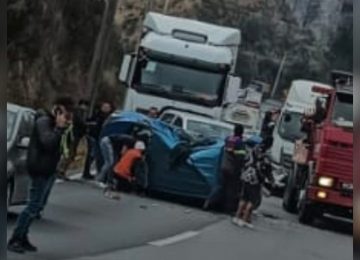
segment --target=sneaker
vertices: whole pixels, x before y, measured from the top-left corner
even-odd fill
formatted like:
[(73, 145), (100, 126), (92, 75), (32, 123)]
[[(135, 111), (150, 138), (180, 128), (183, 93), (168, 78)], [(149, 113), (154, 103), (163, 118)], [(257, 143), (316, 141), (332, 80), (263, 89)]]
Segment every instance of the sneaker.
[(232, 219), (232, 223), (235, 225), (240, 227), (244, 227), (245, 224), (243, 220), (235, 217)]
[(250, 223), (246, 222), (244, 222), (244, 226), (247, 228), (252, 229), (254, 229), (254, 225)]
[(110, 199), (119, 200), (121, 199), (121, 197), (119, 193), (118, 192), (114, 192), (114, 191), (109, 190), (105, 192), (104, 195), (106, 197)]
[(104, 189), (105, 189), (109, 186), (107, 185), (106, 184), (102, 182), (98, 182), (97, 184), (99, 188)]
[(11, 239), (9, 242), (7, 247), (8, 251), (19, 254), (24, 254), (26, 251), (25, 246), (24, 248), (23, 242), (19, 239)]
[(28, 238), (27, 236), (22, 242), (23, 244), (24, 249), (29, 252), (36, 252), (38, 251), (37, 247), (36, 247), (33, 245), (31, 243)]

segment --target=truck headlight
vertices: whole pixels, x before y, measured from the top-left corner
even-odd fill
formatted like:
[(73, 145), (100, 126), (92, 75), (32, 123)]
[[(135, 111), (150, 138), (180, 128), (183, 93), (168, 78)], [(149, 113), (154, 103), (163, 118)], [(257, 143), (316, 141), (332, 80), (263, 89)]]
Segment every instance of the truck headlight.
[(326, 187), (329, 188), (333, 187), (334, 183), (334, 179), (330, 177), (320, 177), (318, 181), (318, 185), (322, 187)]

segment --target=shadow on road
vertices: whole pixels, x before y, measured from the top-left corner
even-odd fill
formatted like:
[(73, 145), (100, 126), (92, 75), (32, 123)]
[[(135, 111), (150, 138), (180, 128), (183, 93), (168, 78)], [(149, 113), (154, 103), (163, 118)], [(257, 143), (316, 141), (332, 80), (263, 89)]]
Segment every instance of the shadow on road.
[(159, 192), (152, 191), (146, 195), (146, 197), (157, 200), (161, 200), (164, 201), (181, 205), (187, 207), (189, 207), (197, 209), (201, 209), (204, 203), (204, 201), (200, 199), (198, 199), (187, 197), (183, 197), (170, 194)]
[(317, 220), (314, 224), (314, 227), (324, 231), (330, 231), (341, 234), (348, 235), (353, 235), (353, 223), (342, 221), (337, 220), (335, 219), (323, 217), (325, 218)]

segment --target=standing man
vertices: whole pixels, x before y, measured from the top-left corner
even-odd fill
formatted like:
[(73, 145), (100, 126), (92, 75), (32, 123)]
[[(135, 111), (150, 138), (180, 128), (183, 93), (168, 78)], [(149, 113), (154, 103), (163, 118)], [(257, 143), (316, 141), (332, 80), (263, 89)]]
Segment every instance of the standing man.
[(275, 111), (267, 111), (265, 114), (265, 115), (261, 129), (261, 137), (264, 139), (266, 139), (273, 136), (273, 133), (275, 126), (277, 120), (280, 112), (277, 110), (273, 110)]
[(105, 101), (101, 103), (99, 112), (96, 113), (95, 116), (88, 121), (88, 131), (87, 140), (88, 148), (84, 170), (82, 175), (83, 179), (93, 179), (93, 177), (90, 173), (91, 166), (94, 161), (96, 162), (97, 174), (99, 174), (101, 170), (102, 162), (101, 157), (99, 140), (101, 131), (104, 123), (112, 113), (114, 111), (113, 106), (110, 102)]
[(74, 104), (71, 98), (67, 97), (57, 98), (54, 104), (52, 112), (47, 113), (37, 118), (34, 127), (28, 152), (28, 169), (31, 179), (31, 187), (27, 206), (20, 215), (17, 221), (16, 227), (8, 244), (8, 250), (17, 253), (34, 252), (38, 249), (30, 243), (28, 237), (29, 229), (33, 220), (37, 217), (45, 202), (47, 194), (54, 181), (56, 174), (56, 169), (61, 156), (61, 140), (64, 132), (72, 122)]
[(244, 129), (242, 125), (236, 125), (234, 130), (234, 134), (225, 140), (225, 144), (221, 168), (222, 188), (222, 192), (225, 210), (226, 213), (232, 214), (236, 211), (239, 192), (240, 190), (240, 178), (245, 159), (246, 153), (246, 149), (245, 144), (243, 140), (243, 135)]
[(89, 105), (88, 101), (82, 99), (79, 101), (77, 106), (74, 111), (73, 122), (72, 128), (67, 131), (66, 141), (68, 146), (68, 153), (63, 154), (62, 160), (60, 161), (58, 169), (58, 174), (60, 178), (67, 180), (67, 172), (70, 165), (74, 162), (76, 157), (79, 144), (82, 139), (86, 134), (87, 129), (86, 120), (86, 114), (88, 110)]
[(148, 116), (151, 118), (155, 119), (158, 118), (159, 114), (159, 112), (157, 108), (155, 107), (151, 107), (148, 112)]

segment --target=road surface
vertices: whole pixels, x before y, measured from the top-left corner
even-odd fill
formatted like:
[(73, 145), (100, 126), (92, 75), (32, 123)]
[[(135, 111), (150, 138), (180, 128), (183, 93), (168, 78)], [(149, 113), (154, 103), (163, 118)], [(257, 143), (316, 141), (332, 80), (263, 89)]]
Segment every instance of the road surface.
[[(298, 224), (295, 216), (285, 213), (281, 208), (281, 200), (274, 198), (266, 199), (256, 216), (255, 225), (255, 230), (250, 230), (233, 226), (227, 216), (205, 212), (195, 208), (177, 204), (172, 202), (129, 195), (123, 195), (121, 201), (110, 200), (102, 196), (101, 191), (92, 185), (78, 182), (65, 182), (56, 185), (43, 220), (35, 221), (31, 231), (31, 239), (39, 248), (39, 253), (20, 255), (8, 253), (8, 260), (145, 260), (181, 260), (185, 259), (230, 260), (248, 259), (307, 260), (317, 259), (332, 260), (348, 260), (353, 259), (353, 241), (351, 224), (330, 221), (320, 222), (314, 227), (308, 227)], [(8, 214), (8, 236), (10, 235), (15, 223), (17, 214), (22, 208), (14, 208), (12, 213)]]

